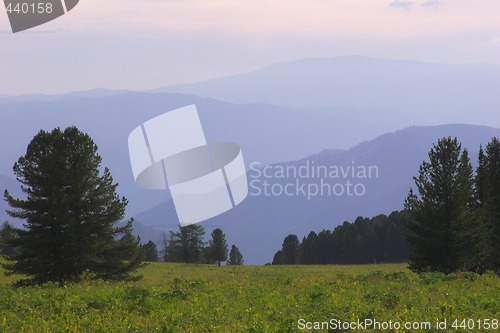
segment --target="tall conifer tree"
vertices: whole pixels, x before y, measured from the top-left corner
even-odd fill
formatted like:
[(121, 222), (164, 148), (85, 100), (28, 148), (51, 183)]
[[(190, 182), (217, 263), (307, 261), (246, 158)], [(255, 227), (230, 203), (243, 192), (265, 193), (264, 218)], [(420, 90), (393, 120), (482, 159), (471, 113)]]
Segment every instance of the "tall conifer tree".
[(457, 270), (470, 268), (474, 259), (470, 258), (472, 236), (476, 229), (473, 223), (471, 202), (473, 186), (472, 168), (469, 161), (467, 150), (462, 151), (461, 145), (456, 138), (449, 137), (438, 140), (429, 153), (429, 162), (425, 161), (421, 164), (418, 177), (414, 177), (418, 195), (411, 190), (405, 202), (405, 207), (411, 214), (413, 218), (406, 223), (409, 230), (408, 241), (415, 247), (415, 254), (412, 258), (410, 268), (415, 271), (421, 271), (428, 270), (449, 273)]
[(222, 262), (228, 260), (228, 245), (225, 236), (224, 232), (219, 228), (217, 228), (212, 231), (211, 236), (212, 237), (209, 243), (209, 252), (210, 258), (216, 262), (220, 266)]
[(479, 154), (479, 160), (476, 178), (476, 196), (478, 208), (478, 215), (481, 222), (482, 230), (482, 237), (480, 241), (482, 259), (481, 263), (486, 268), (500, 272), (500, 141), (495, 136), (487, 145), (485, 151), (481, 148)]
[(128, 279), (133, 277), (129, 274), (141, 265), (141, 253), (138, 247), (138, 239), (131, 237), (121, 237), (131, 232), (131, 221), (119, 228), (116, 223), (123, 219), (127, 202), (126, 198), (119, 198), (116, 191), (118, 184), (114, 184), (109, 170), (105, 168), (100, 175), (101, 158), (97, 152), (97, 146), (89, 136), (81, 132), (75, 127), (70, 127), (62, 131), (58, 128), (50, 132), (40, 131), (29, 144), (25, 155), (19, 158), (13, 169), (17, 179), (22, 185), (22, 190), (26, 195), (26, 199), (18, 199), (11, 196), (6, 189), (4, 198), (12, 208), (8, 213), (13, 217), (26, 220), (25, 229), (15, 229), (15, 236), (7, 240), (7, 247), (21, 249), (8, 257), (8, 263), (3, 265), (9, 274), (23, 274), (29, 277), (24, 283), (34, 283), (76, 281), (86, 270), (103, 279)]

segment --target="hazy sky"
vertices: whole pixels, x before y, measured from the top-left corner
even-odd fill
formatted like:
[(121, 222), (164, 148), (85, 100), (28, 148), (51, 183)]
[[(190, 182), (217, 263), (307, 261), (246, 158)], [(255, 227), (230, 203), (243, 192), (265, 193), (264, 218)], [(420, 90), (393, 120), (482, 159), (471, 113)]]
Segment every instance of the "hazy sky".
[(5, 11), (0, 10), (0, 94), (45, 93), (65, 92), (99, 87), (140, 90), (178, 83), (192, 82), (255, 69), (276, 62), (307, 57), (330, 57), (353, 54), (377, 57), (401, 58), (450, 63), (476, 62), (500, 64), (500, 0), (251, 0), (81, 0), (79, 5), (66, 15), (49, 23), (22, 33), (12, 34)]

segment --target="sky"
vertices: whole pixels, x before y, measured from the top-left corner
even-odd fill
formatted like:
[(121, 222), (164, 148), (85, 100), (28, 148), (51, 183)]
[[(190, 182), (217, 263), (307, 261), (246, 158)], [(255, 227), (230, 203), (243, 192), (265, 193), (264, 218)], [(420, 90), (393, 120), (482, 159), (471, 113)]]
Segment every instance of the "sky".
[(332, 57), (354, 54), (382, 58), (409, 59), (445, 63), (487, 63), (500, 65), (500, 0), (252, 0), (80, 0), (79, 4), (67, 14), (51, 22), (24, 32), (12, 34), (5, 10), (0, 10), (0, 94), (61, 93), (98, 88), (144, 90), (180, 83), (194, 82), (253, 70), (278, 62), (310, 57)]

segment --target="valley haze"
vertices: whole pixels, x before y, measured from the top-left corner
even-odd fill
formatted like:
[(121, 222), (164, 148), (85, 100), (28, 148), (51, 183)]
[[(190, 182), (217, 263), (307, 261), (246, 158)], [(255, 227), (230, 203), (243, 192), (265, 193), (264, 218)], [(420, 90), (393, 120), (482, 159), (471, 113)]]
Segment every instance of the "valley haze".
[[(286, 235), (296, 233), (300, 238), (312, 230), (331, 229), (346, 220), (352, 221), (359, 215), (368, 217), (400, 209), (421, 163), (434, 143), (443, 136), (456, 136), (469, 151), (472, 162), (476, 164), (479, 145), (484, 145), (494, 136), (500, 137), (500, 66), (477, 64), (441, 64), (407, 60), (380, 59), (357, 56), (347, 56), (327, 59), (312, 58), (275, 64), (255, 71), (192, 84), (174, 85), (143, 92), (99, 89), (58, 95), (0, 96), (0, 178), (2, 190), (6, 188), (14, 195), (23, 195), (12, 173), (12, 166), (25, 151), (28, 143), (38, 131), (74, 125), (91, 136), (97, 144), (105, 166), (109, 167), (115, 181), (119, 183), (118, 193), (127, 197), (130, 202), (126, 215), (135, 219), (136, 230), (144, 242), (151, 240), (158, 242), (162, 232), (176, 229), (178, 221), (168, 192), (139, 189), (134, 182), (128, 155), (127, 138), (132, 129), (145, 121), (170, 110), (196, 103), (208, 142), (221, 141), (235, 142), (241, 145), (250, 180), (267, 181), (279, 189), (299, 180), (306, 188), (328, 184), (335, 186), (335, 177), (301, 177), (297, 174), (265, 176), (264, 170), (298, 170), (306, 165), (343, 170), (350, 166), (377, 167), (377, 177), (360, 178), (340, 174), (340, 180), (361, 183), (365, 190), (363, 195), (319, 195), (312, 197), (277, 195), (249, 195), (241, 205), (228, 212), (201, 223), (209, 233), (215, 226), (224, 229), (229, 243), (238, 245), (248, 264), (261, 264), (270, 261)], [(5, 213), (6, 205), (3, 200), (0, 204), (0, 220), (11, 220)]]

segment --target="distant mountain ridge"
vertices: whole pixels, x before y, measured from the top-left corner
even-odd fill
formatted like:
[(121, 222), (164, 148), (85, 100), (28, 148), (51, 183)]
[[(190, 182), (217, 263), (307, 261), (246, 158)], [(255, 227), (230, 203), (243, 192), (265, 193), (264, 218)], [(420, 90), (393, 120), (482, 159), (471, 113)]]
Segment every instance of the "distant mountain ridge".
[(14, 96), (10, 95), (0, 95), (0, 103), (17, 103), (22, 101), (24, 102), (51, 101), (64, 99), (68, 99), (80, 97), (102, 97), (118, 95), (126, 93), (132, 91), (126, 90), (115, 90), (100, 88), (93, 89), (73, 92), (68, 93), (54, 94), (41, 94), (37, 93), (33, 94), (18, 95)]
[[(386, 133), (372, 140), (363, 142), (349, 150), (327, 149), (299, 160), (274, 164), (270, 166), (297, 167), (313, 162), (318, 166), (351, 166), (354, 160), (356, 165), (378, 166), (379, 178), (361, 179), (366, 188), (366, 194), (360, 197), (332, 196), (316, 196), (308, 200), (305, 196), (279, 197), (250, 195), (242, 204), (224, 214), (200, 223), (206, 228), (208, 236), (212, 228), (220, 227), (226, 232), (229, 243), (234, 243), (242, 250), (247, 264), (261, 264), (272, 260), (272, 256), (278, 249), (284, 237), (290, 233), (296, 233), (300, 237), (312, 230), (319, 231), (324, 228), (331, 229), (346, 220), (352, 221), (358, 216), (369, 217), (402, 209), (404, 200), (410, 187), (414, 186), (412, 177), (417, 174), (420, 163), (427, 158), (428, 151), (439, 138), (446, 136), (456, 136), (470, 152), (471, 161), (475, 166), (479, 144), (485, 145), (493, 136), (500, 137), (500, 129), (482, 126), (464, 125), (444, 125), (440, 126), (420, 127), (414, 126), (391, 133)], [(177, 229), (177, 216), (171, 200), (134, 215), (134, 234), (141, 236), (142, 242), (153, 241), (158, 243), (161, 239), (161, 233)], [(0, 175), (0, 185), (8, 188), (12, 195), (21, 196), (19, 184), (11, 177)], [(4, 211), (8, 208), (3, 199), (0, 203), (0, 219), (5, 220), (12, 220)], [(268, 179), (271, 184), (286, 184), (295, 181), (290, 178)], [(306, 179), (305, 184), (317, 182), (317, 178), (310, 182)], [(257, 179), (249, 176), (249, 181)], [(20, 225), (22, 221), (17, 221), (16, 225)]]
[[(417, 175), (421, 162), (427, 158), (427, 153), (438, 139), (449, 136), (457, 136), (463, 147), (468, 149), (472, 164), (476, 164), (479, 145), (485, 145), (494, 136), (500, 137), (500, 129), (483, 126), (463, 125), (444, 125), (425, 127), (411, 127), (391, 133), (384, 134), (371, 141), (364, 142), (348, 150), (327, 150), (300, 160), (275, 164), (270, 167), (282, 166), (299, 168), (307, 163), (319, 166), (376, 166), (378, 170), (378, 177), (366, 178), (327, 179), (324, 181), (332, 185), (350, 180), (353, 184), (360, 183), (364, 185), (366, 192), (363, 196), (331, 195), (316, 196), (308, 198), (301, 194), (292, 196), (283, 195), (277, 196), (249, 195), (245, 201), (235, 208), (223, 214), (201, 223), (207, 230), (207, 235), (214, 227), (220, 227), (225, 231), (229, 242), (237, 244), (249, 264), (262, 264), (272, 260), (272, 256), (279, 248), (284, 237), (291, 233), (296, 233), (300, 238), (312, 230), (319, 231), (324, 228), (331, 229), (346, 220), (353, 221), (358, 216), (371, 217), (383, 213), (388, 214), (395, 210), (401, 210), (406, 196), (410, 188), (415, 186), (412, 177)], [(135, 216), (136, 221), (161, 231), (177, 229), (177, 217), (171, 200)], [(288, 184), (294, 184), (298, 180), (292, 177), (278, 178), (266, 178), (261, 176), (259, 181), (265, 180), (282, 188)], [(303, 184), (321, 184), (317, 177), (313, 179), (298, 179)], [(255, 179), (249, 169), (249, 182)]]
[[(8, 103), (0, 103), (0, 140), (5, 143), (0, 151), (0, 173), (12, 177), (12, 165), (24, 153), (29, 142), (40, 129), (51, 130), (56, 127), (64, 128), (73, 125), (90, 134), (99, 147), (99, 152), (103, 158), (103, 165), (109, 167), (115, 180), (119, 183), (118, 192), (128, 198), (130, 202), (127, 212), (130, 216), (152, 207), (168, 198), (168, 192), (141, 189), (134, 183), (128, 153), (128, 135), (136, 127), (145, 121), (171, 110), (196, 103), (208, 142), (227, 141), (238, 143), (241, 147), (245, 161), (257, 160), (264, 163), (292, 160), (318, 152), (326, 148), (347, 148), (367, 139), (414, 123), (413, 119), (404, 115), (382, 110), (362, 110), (351, 108), (314, 108), (298, 110), (261, 104), (251, 104), (239, 105), (190, 95), (159, 93), (129, 93), (93, 97), (83, 96), (72, 96), (42, 101), (12, 100)], [(379, 114), (378, 119), (370, 114)]]
[[(432, 124), (452, 123), (491, 124), (493, 115), (500, 109), (500, 66), (476, 64), (441, 64), (407, 60), (376, 59), (359, 56), (346, 56), (333, 58), (312, 58), (274, 64), (255, 71), (191, 84), (174, 85), (157, 89), (155, 91), (192, 94), (235, 103), (259, 102), (288, 107), (340, 106), (358, 108), (381, 108), (400, 112), (425, 119)], [(494, 126), (500, 126), (500, 117), (496, 117)]]

